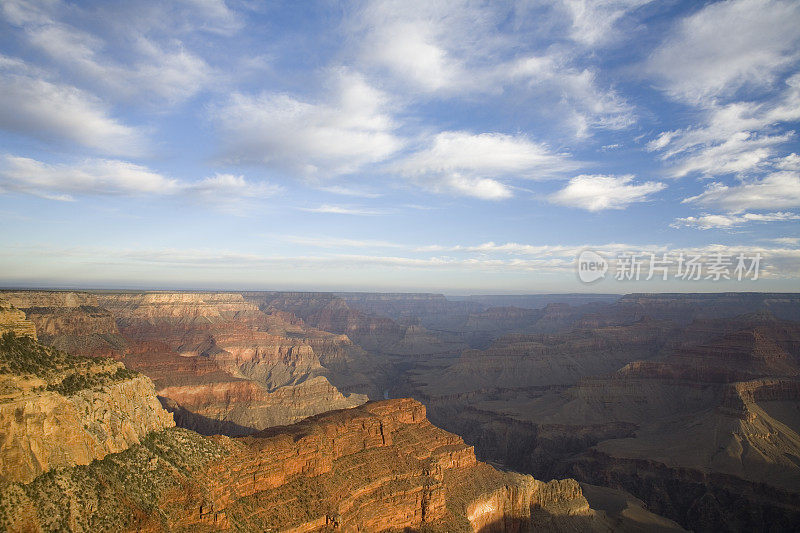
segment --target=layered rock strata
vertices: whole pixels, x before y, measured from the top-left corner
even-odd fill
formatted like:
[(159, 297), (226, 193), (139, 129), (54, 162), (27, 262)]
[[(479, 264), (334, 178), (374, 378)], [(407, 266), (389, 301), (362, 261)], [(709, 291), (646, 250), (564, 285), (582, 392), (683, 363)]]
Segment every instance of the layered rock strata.
[(53, 468), (87, 464), (108, 454), (119, 452), (140, 441), (148, 432), (174, 426), (173, 417), (160, 406), (152, 382), (146, 377), (126, 370), (122, 364), (109, 360), (75, 358), (37, 344), (27, 337), (19, 338), (6, 333), (0, 342), (0, 480), (16, 482), (28, 482)]
[(28, 336), (36, 340), (37, 337), (35, 325), (27, 318), (24, 312), (10, 305), (5, 307), (0, 305), (0, 335), (7, 332), (11, 332), (19, 336)]
[[(553, 531), (608, 531), (612, 523), (605, 513), (592, 510), (575, 480), (540, 482), (529, 476), (501, 472), (476, 460), (473, 449), (456, 436), (429, 424), (422, 405), (410, 399), (371, 402), (360, 407), (318, 415), (292, 426), (278, 427), (239, 440), (222, 437), (203, 438), (182, 428), (155, 432), (131, 449), (84, 467), (60, 470), (40, 477), (28, 485), (8, 484), (0, 497), (0, 518), (7, 531), (61, 530), (66, 531), (114, 530), (125, 531), (219, 530), (316, 532), (331, 531), (379, 531), (408, 529), (446, 532), (521, 532), (546, 528)], [(613, 522), (619, 530), (632, 529), (633, 521)]]
[(0, 296), (0, 304), (6, 302), (23, 311), (35, 326), (39, 339), (44, 343), (77, 355), (122, 358), (127, 350), (126, 342), (120, 335), (113, 316), (109, 311), (99, 306), (96, 295), (85, 292), (63, 291), (1, 291)]

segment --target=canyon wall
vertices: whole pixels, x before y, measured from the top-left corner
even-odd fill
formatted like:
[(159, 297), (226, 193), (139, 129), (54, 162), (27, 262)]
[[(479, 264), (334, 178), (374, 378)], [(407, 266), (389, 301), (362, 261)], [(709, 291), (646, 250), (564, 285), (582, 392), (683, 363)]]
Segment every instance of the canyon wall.
[(0, 520), (7, 531), (88, 531), (97, 529), (163, 531), (173, 530), (214, 531), (376, 531), (408, 529), (444, 532), (521, 532), (544, 528), (554, 531), (609, 531), (613, 523), (618, 531), (635, 530), (636, 522), (614, 519), (591, 508), (574, 480), (542, 482), (525, 475), (502, 472), (476, 460), (473, 449), (456, 436), (433, 426), (426, 418), (424, 406), (410, 399), (371, 402), (360, 407), (318, 415), (295, 425), (273, 428), (238, 440), (225, 437), (204, 438), (180, 428), (154, 432), (130, 449), (83, 467), (64, 469), (41, 476), (28, 485), (8, 484), (0, 496)]
[(5, 302), (25, 312), (28, 318), (35, 326), (39, 339), (45, 343), (77, 355), (114, 357), (119, 358), (123, 357), (127, 349), (126, 342), (119, 334), (114, 318), (108, 310), (100, 307), (96, 296), (87, 292), (73, 291), (1, 291), (0, 296), (0, 306)]
[[(205, 434), (220, 432), (230, 435), (246, 434), (274, 425), (289, 424), (316, 413), (359, 405), (367, 400), (367, 394), (340, 391), (331, 381), (337, 378), (351, 390), (367, 380), (362, 373), (375, 367), (368, 362), (353, 370), (355, 365), (368, 357), (347, 338), (309, 327), (293, 315), (285, 312), (265, 313), (238, 293), (191, 293), (160, 292), (156, 293), (103, 293), (98, 301), (115, 316), (121, 332), (133, 347), (125, 364), (153, 377), (167, 408), (175, 413), (177, 423)], [(321, 360), (325, 361), (331, 368), (323, 366)], [(377, 396), (376, 386), (370, 391)]]
[[(427, 371), (420, 367), (407, 380), (404, 391), (427, 402), (432, 421), (463, 436), (478, 451), (479, 457), (545, 478), (570, 476), (582, 481), (625, 489), (643, 500), (650, 508), (698, 531), (782, 530), (795, 521), (800, 511), (800, 417), (796, 416), (800, 398), (800, 323), (777, 318), (771, 311), (752, 312), (770, 298), (749, 295), (741, 305), (749, 314), (719, 319), (729, 312), (718, 299), (689, 297), (688, 302), (675, 302), (675, 298), (635, 298), (636, 309), (653, 305), (659, 320), (635, 314), (626, 315), (622, 325), (606, 325), (617, 318), (606, 316), (601, 326), (585, 329), (594, 319), (580, 321), (578, 328), (549, 336), (507, 335), (484, 351), (467, 351), (453, 364)], [(691, 311), (709, 315), (685, 325), (662, 318)]]
[[(238, 293), (188, 292), (157, 292), (1, 291), (0, 300), (9, 311), (3, 315), (16, 332), (36, 333), (44, 343), (77, 355), (94, 356), (111, 356), (152, 378), (164, 405), (175, 413), (177, 422), (207, 434), (221, 431), (233, 435), (249, 433), (277, 424), (288, 424), (322, 411), (356, 406), (371, 397), (381, 398), (384, 388), (382, 363), (344, 335), (326, 332), (308, 325), (292, 313), (276, 310), (265, 313)], [(31, 323), (26, 323), (23, 310)]]
[(174, 425), (172, 416), (161, 407), (151, 381), (146, 377), (126, 370), (122, 364), (109, 360), (75, 358), (36, 343), (28, 337), (7, 336), (0, 341), (0, 480), (16, 482), (28, 482), (53, 468), (85, 464), (111, 453), (119, 452), (138, 442), (149, 432)]
[(9, 305), (4, 307), (0, 304), (0, 335), (7, 332), (11, 332), (19, 336), (28, 336), (37, 340), (36, 327), (26, 316), (24, 312)]

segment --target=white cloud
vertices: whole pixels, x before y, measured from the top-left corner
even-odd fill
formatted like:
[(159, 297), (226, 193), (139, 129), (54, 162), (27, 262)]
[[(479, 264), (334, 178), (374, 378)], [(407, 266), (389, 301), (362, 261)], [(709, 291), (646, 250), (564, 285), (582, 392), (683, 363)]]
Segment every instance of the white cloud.
[(387, 241), (377, 240), (352, 239), (331, 237), (307, 236), (291, 236), (279, 235), (278, 238), (284, 241), (305, 246), (309, 246), (323, 248), (340, 248), (344, 247), (353, 248), (402, 248), (403, 246), (399, 244)]
[(331, 214), (355, 215), (366, 216), (383, 215), (389, 212), (385, 210), (356, 207), (325, 204), (318, 207), (310, 208), (300, 208), (300, 210), (309, 212)]
[[(68, 7), (60, 1), (48, 2), (7, 2), (3, 4), (3, 13), (8, 21), (21, 29), (28, 42), (49, 56), (58, 68), (79, 77), (81, 83), (106, 92), (109, 98), (126, 100), (135, 99), (161, 101), (176, 103), (191, 97), (212, 82), (213, 72), (203, 59), (187, 50), (174, 34), (181, 17), (152, 6), (140, 6), (138, 10), (128, 11), (123, 4), (116, 13), (108, 6), (101, 5), (95, 9), (76, 6)], [(191, 4), (198, 4), (191, 11), (195, 13), (222, 16), (217, 2), (201, 0), (185, 0)], [(80, 24), (90, 21), (96, 30), (91, 33), (62, 20), (67, 13)], [(216, 29), (232, 27), (233, 20), (228, 18), (206, 27)], [(114, 54), (117, 41), (124, 48), (125, 54)], [(170, 19), (175, 23), (170, 26), (166, 19)], [(199, 21), (191, 26), (203, 26)]]
[(263, 182), (255, 182), (247, 181), (242, 175), (219, 174), (194, 182), (182, 182), (180, 193), (191, 201), (197, 201), (224, 212), (237, 215), (244, 214), (254, 207), (253, 200), (272, 196), (283, 190), (279, 186)]
[(318, 187), (319, 190), (343, 196), (350, 196), (366, 198), (377, 198), (383, 196), (381, 193), (365, 190), (359, 188), (336, 185), (326, 186)]
[[(751, 258), (756, 253), (761, 254), (759, 278), (796, 280), (800, 275), (800, 250), (795, 246), (730, 246), (715, 244), (686, 248), (615, 243), (590, 243), (568, 247), (554, 247), (543, 254), (523, 257), (491, 256), (481, 251), (468, 256), (406, 255), (399, 252), (395, 255), (369, 254), (318, 254), (282, 255), (227, 249), (223, 246), (210, 249), (96, 247), (74, 246), (55, 247), (34, 242), (23, 246), (7, 246), (0, 260), (7, 280), (50, 280), (67, 275), (60, 283), (72, 277), (85, 280), (88, 272), (96, 279), (120, 281), (120, 274), (149, 272), (150, 279), (182, 284), (191, 276), (192, 286), (198, 286), (197, 281), (217, 286), (221, 283), (240, 288), (242, 283), (260, 287), (265, 283), (298, 284), (309, 279), (309, 272), (323, 272), (328, 280), (336, 269), (351, 275), (354, 268), (359, 272), (358, 281), (363, 284), (369, 269), (386, 269), (390, 272), (405, 269), (451, 273), (465, 273), (474, 284), (473, 272), (510, 273), (514, 272), (574, 274), (576, 255), (586, 249), (596, 250), (609, 260), (613, 273), (617, 254), (623, 253), (641, 253), (646, 263), (649, 252), (660, 256), (665, 252), (674, 260), (679, 254), (700, 256), (705, 264), (715, 253), (736, 258), (739, 253)], [(52, 271), (53, 257), (58, 259), (58, 273), (54, 276)]]
[(745, 173), (763, 170), (771, 164), (780, 165), (792, 165), (792, 155), (780, 160), (775, 160), (779, 147), (794, 139), (794, 132), (780, 130), (780, 126), (800, 119), (800, 74), (787, 79), (785, 88), (779, 97), (761, 102), (737, 102), (724, 105), (710, 105), (704, 113), (700, 125), (680, 130), (662, 132), (658, 137), (647, 144), (647, 150), (660, 152), (659, 157), (664, 161), (676, 161), (669, 173), (674, 177), (681, 177), (697, 172), (709, 177), (731, 173)]
[(87, 196), (134, 196), (151, 195), (183, 197), (193, 201), (198, 201), (227, 210), (240, 206), (242, 200), (269, 196), (278, 192), (279, 188), (269, 184), (248, 182), (241, 176), (219, 174), (195, 182), (183, 181), (166, 177), (143, 166), (124, 161), (101, 159), (88, 159), (76, 164), (48, 164), (29, 158), (7, 155), (0, 159), (0, 186), (3, 190), (30, 194), (55, 200), (70, 201), (74, 199), (74, 195)]
[(182, 0), (183, 3), (187, 5), (191, 13), (197, 16), (196, 26), (203, 30), (224, 35), (232, 35), (244, 27), (244, 23), (242, 17), (227, 6), (225, 0)]
[(566, 104), (567, 120), (572, 123), (578, 137), (588, 136), (590, 128), (596, 128), (616, 130), (623, 129), (635, 123), (635, 114), (633, 108), (625, 99), (612, 89), (602, 89), (596, 79), (596, 74), (592, 69), (571, 67), (567, 59), (558, 54), (554, 54), (543, 56), (527, 56), (497, 65), (491, 74), (496, 83), (515, 81), (523, 84), (538, 94), (549, 97), (553, 106), (562, 107)]
[(334, 97), (332, 101), (313, 103), (300, 100), (287, 94), (263, 93), (257, 96), (234, 94), (226, 104), (214, 110), (213, 115), (223, 136), (224, 159), (237, 162), (263, 164), (288, 170), (297, 175), (308, 178), (323, 178), (355, 172), (367, 164), (382, 161), (402, 147), (402, 140), (393, 133), (395, 125), (388, 108), (389, 104), (386, 95), (367, 84), (361, 76), (340, 70), (334, 76)]
[(679, 132), (673, 131), (667, 131), (659, 134), (657, 138), (652, 140), (647, 143), (646, 148), (649, 151), (653, 151), (660, 150), (664, 148), (669, 145), (672, 140)]
[(741, 215), (709, 214), (705, 214), (695, 217), (693, 216), (678, 218), (670, 225), (675, 228), (686, 227), (692, 227), (705, 230), (715, 228), (722, 228), (724, 229), (736, 227), (753, 222), (771, 222), (792, 220), (796, 220), (800, 219), (800, 215), (789, 212), (775, 212), (766, 214), (750, 213), (745, 213)]
[(512, 189), (502, 181), (511, 178), (540, 179), (549, 178), (567, 170), (575, 168), (575, 164), (569, 161), (566, 155), (554, 153), (544, 145), (532, 142), (525, 137), (496, 133), (473, 134), (461, 131), (440, 132), (430, 140), (428, 147), (411, 154), (393, 166), (394, 170), (426, 188), (438, 192), (447, 192), (479, 198), (497, 200), (512, 196)]
[(789, 170), (800, 171), (800, 156), (796, 153), (792, 153), (780, 159), (775, 163), (776, 168), (783, 170)]
[(169, 179), (142, 166), (122, 161), (99, 159), (88, 160), (76, 165), (51, 165), (29, 158), (7, 155), (2, 160), (0, 175), (3, 187), (11, 190), (53, 198), (70, 200), (74, 194), (126, 195), (131, 194), (172, 194), (180, 188), (176, 180)]
[(788, 171), (773, 172), (762, 179), (745, 181), (738, 185), (729, 186), (719, 182), (714, 182), (707, 186), (704, 192), (696, 196), (684, 199), (682, 203), (692, 203), (719, 208), (732, 213), (740, 213), (746, 210), (779, 209), (800, 207), (800, 173)]
[(730, 0), (710, 4), (682, 21), (673, 36), (668, 39), (651, 56), (647, 66), (649, 71), (663, 80), (664, 86), (674, 97), (696, 102), (717, 96), (731, 95), (743, 85), (762, 86), (772, 83), (778, 74), (797, 60), (800, 55), (800, 4), (791, 0)]
[(552, 203), (594, 211), (609, 209), (623, 209), (633, 203), (647, 201), (649, 195), (662, 190), (666, 187), (662, 182), (646, 182), (639, 184), (632, 183), (635, 176), (630, 175), (622, 176), (598, 175), (580, 175), (571, 179), (566, 187), (549, 197)]
[(432, 190), (439, 192), (451, 192), (463, 196), (468, 196), (486, 200), (500, 200), (512, 197), (513, 193), (510, 187), (495, 179), (464, 176), (456, 172), (452, 172), (443, 176), (440, 182), (431, 185)]
[[(466, 81), (467, 76), (462, 65), (450, 56), (447, 51), (436, 43), (430, 23), (416, 23), (408, 21), (397, 21), (388, 24), (367, 43), (365, 54), (368, 60), (389, 67), (398, 77), (403, 78), (425, 91), (434, 91), (461, 85)], [(383, 41), (379, 45), (375, 45), (377, 40)]]
[(35, 77), (36, 71), (17, 59), (0, 56), (0, 128), (16, 133), (31, 136), (48, 141), (73, 142), (105, 154), (135, 156), (141, 155), (147, 151), (147, 143), (141, 132), (135, 128), (126, 125), (111, 117), (107, 106), (97, 98), (72, 86), (54, 83)]
[(792, 246), (796, 246), (800, 245), (800, 237), (779, 237), (781, 238), (768, 239), (772, 242), (779, 244)]
[(562, 0), (562, 4), (569, 14), (571, 19), (571, 30), (570, 34), (572, 39), (587, 46), (595, 46), (608, 41), (616, 37), (616, 32), (613, 32), (615, 24), (632, 11), (650, 2), (650, 0)]
[[(447, 2), (376, 0), (368, 3), (350, 27), (357, 45), (356, 61), (385, 81), (391, 79), (400, 90), (417, 97), (422, 93), (435, 96), (462, 97), (478, 94), (498, 95), (508, 90), (524, 90), (535, 103), (530, 112), (545, 114), (574, 129), (579, 136), (587, 136), (590, 128), (621, 129), (635, 122), (632, 106), (612, 89), (601, 86), (593, 69), (575, 66), (574, 54), (567, 50), (550, 51), (543, 55), (530, 51), (529, 35), (520, 27), (527, 23), (516, 18), (516, 8), (505, 5), (466, 0)], [(629, 2), (617, 1), (596, 9), (600, 12), (616, 12), (619, 8), (610, 6)]]
[[(367, 64), (388, 70), (400, 81), (422, 91), (452, 91), (468, 87), (474, 90), (481, 83), (470, 76), (470, 70), (475, 69), (475, 63), (483, 63), (493, 54), (492, 32), (497, 14), (489, 5), (482, 5), (477, 2), (457, 0), (446, 3), (418, 1), (375, 0), (369, 2), (352, 23), (351, 31), (359, 37), (360, 43), (359, 57)], [(471, 68), (466, 63), (472, 63)]]
[(461, 252), (476, 253), (484, 255), (498, 254), (507, 255), (519, 255), (550, 258), (555, 257), (569, 258), (573, 259), (584, 250), (589, 248), (607, 255), (613, 255), (624, 252), (637, 252), (641, 251), (664, 252), (669, 249), (664, 245), (646, 244), (607, 243), (603, 244), (557, 245), (534, 245), (514, 242), (498, 243), (491, 241), (475, 245), (453, 245), (449, 246), (437, 245), (430, 245), (414, 248), (415, 252)]
[(178, 42), (166, 49), (143, 36), (136, 36), (130, 49), (136, 52), (137, 59), (131, 64), (121, 64), (112, 59), (100, 56), (99, 51), (103, 49), (105, 43), (93, 35), (61, 25), (53, 25), (31, 30), (30, 40), (65, 68), (72, 69), (96, 86), (109, 89), (109, 94), (116, 98), (129, 99), (137, 98), (163, 100), (172, 103), (179, 102), (193, 96), (212, 79), (211, 69), (204, 60), (188, 51)]
[(673, 177), (682, 177), (692, 173), (697, 172), (706, 177), (736, 173), (744, 173), (756, 169), (770, 158), (775, 152), (775, 147), (788, 142), (794, 137), (794, 132), (789, 132), (779, 135), (758, 135), (742, 131), (733, 134), (722, 142), (705, 147), (684, 158), (670, 173)]

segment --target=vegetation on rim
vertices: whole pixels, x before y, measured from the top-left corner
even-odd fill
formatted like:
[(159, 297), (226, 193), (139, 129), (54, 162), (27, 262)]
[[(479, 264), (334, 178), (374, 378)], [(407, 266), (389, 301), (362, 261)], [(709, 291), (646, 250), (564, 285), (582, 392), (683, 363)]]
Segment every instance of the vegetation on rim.
[(11, 332), (6, 332), (0, 338), (0, 374), (9, 374), (22, 376), (29, 375), (38, 377), (47, 382), (47, 390), (57, 392), (63, 395), (70, 395), (82, 390), (95, 388), (136, 377), (138, 373), (127, 369), (119, 363), (107, 358), (88, 358), (70, 355), (62, 351), (41, 344), (27, 336), (19, 336)]

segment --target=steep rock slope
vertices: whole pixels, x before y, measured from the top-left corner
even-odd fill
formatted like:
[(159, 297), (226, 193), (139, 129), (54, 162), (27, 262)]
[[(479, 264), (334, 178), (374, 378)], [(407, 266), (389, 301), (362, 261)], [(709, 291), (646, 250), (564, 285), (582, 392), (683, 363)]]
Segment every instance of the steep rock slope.
[[(419, 300), (426, 307), (435, 301), (435, 309), (448, 302), (443, 298), (415, 298), (401, 299), (382, 294), (359, 297), (331, 293), (256, 292), (244, 294), (248, 300), (255, 302), (264, 310), (276, 309), (292, 313), (314, 327), (327, 331), (346, 335), (369, 352), (382, 355), (426, 357), (457, 354), (467, 346), (458, 336), (430, 331), (423, 325), (418, 316), (405, 315), (403, 310), (419, 308)], [(374, 314), (374, 310), (385, 309), (398, 314), (398, 320), (380, 314)], [(367, 311), (359, 309), (362, 304)]]
[[(606, 512), (592, 510), (575, 480), (540, 482), (529, 476), (501, 472), (476, 460), (472, 449), (458, 437), (429, 424), (422, 404), (408, 399), (369, 403), (352, 409), (318, 415), (295, 425), (275, 428), (244, 438), (202, 437), (180, 428), (151, 433), (141, 444), (87, 466), (51, 472), (26, 485), (8, 484), (0, 494), (0, 520), (8, 531), (93, 531), (97, 530), (140, 531), (380, 531), (407, 528), (446, 532), (532, 531), (544, 528), (553, 531), (586, 531), (635, 530), (636, 521), (618, 517), (611, 520)], [(679, 528), (662, 520), (653, 520), (671, 530)], [(642, 509), (639, 517), (653, 516)]]
[(123, 365), (115, 361), (74, 357), (37, 343), (28, 337), (17, 337), (11, 333), (5, 333), (0, 340), (0, 479), (26, 482), (55, 467), (87, 464), (108, 454), (122, 451), (136, 443), (150, 431), (173, 426), (172, 416), (163, 409), (157, 400), (152, 382), (148, 378), (125, 369)]
[(4, 307), (0, 305), (0, 334), (11, 332), (18, 336), (28, 336), (34, 339), (37, 339), (35, 324), (28, 320), (24, 312), (10, 305)]
[(583, 481), (622, 488), (642, 499), (655, 511), (677, 520), (686, 527), (701, 531), (778, 530), (787, 528), (800, 517), (800, 384), (800, 323), (780, 320), (766, 312), (725, 319), (701, 319), (671, 334), (649, 360), (634, 361), (607, 375), (590, 375), (565, 388), (470, 391), (437, 398), (430, 406), (433, 421), (460, 434), (486, 457), (538, 476), (574, 476)]
[(122, 358), (127, 350), (126, 342), (120, 335), (111, 313), (100, 307), (96, 296), (86, 292), (64, 291), (1, 291), (0, 296), (0, 304), (6, 302), (25, 312), (29, 320), (34, 323), (40, 340), (44, 343), (76, 355)]
[[(166, 407), (175, 413), (178, 424), (208, 434), (221, 432), (230, 435), (246, 434), (274, 425), (293, 423), (305, 417), (328, 410), (355, 406), (367, 400), (367, 395), (350, 391), (361, 388), (377, 396), (377, 387), (365, 385), (364, 373), (375, 369), (375, 363), (345, 337), (310, 328), (290, 313), (266, 313), (236, 293), (149, 292), (145, 293), (104, 293), (99, 295), (99, 302), (114, 315), (120, 330), (132, 347), (125, 361), (127, 365), (153, 378)], [(340, 391), (330, 380), (342, 383), (345, 392)]]

